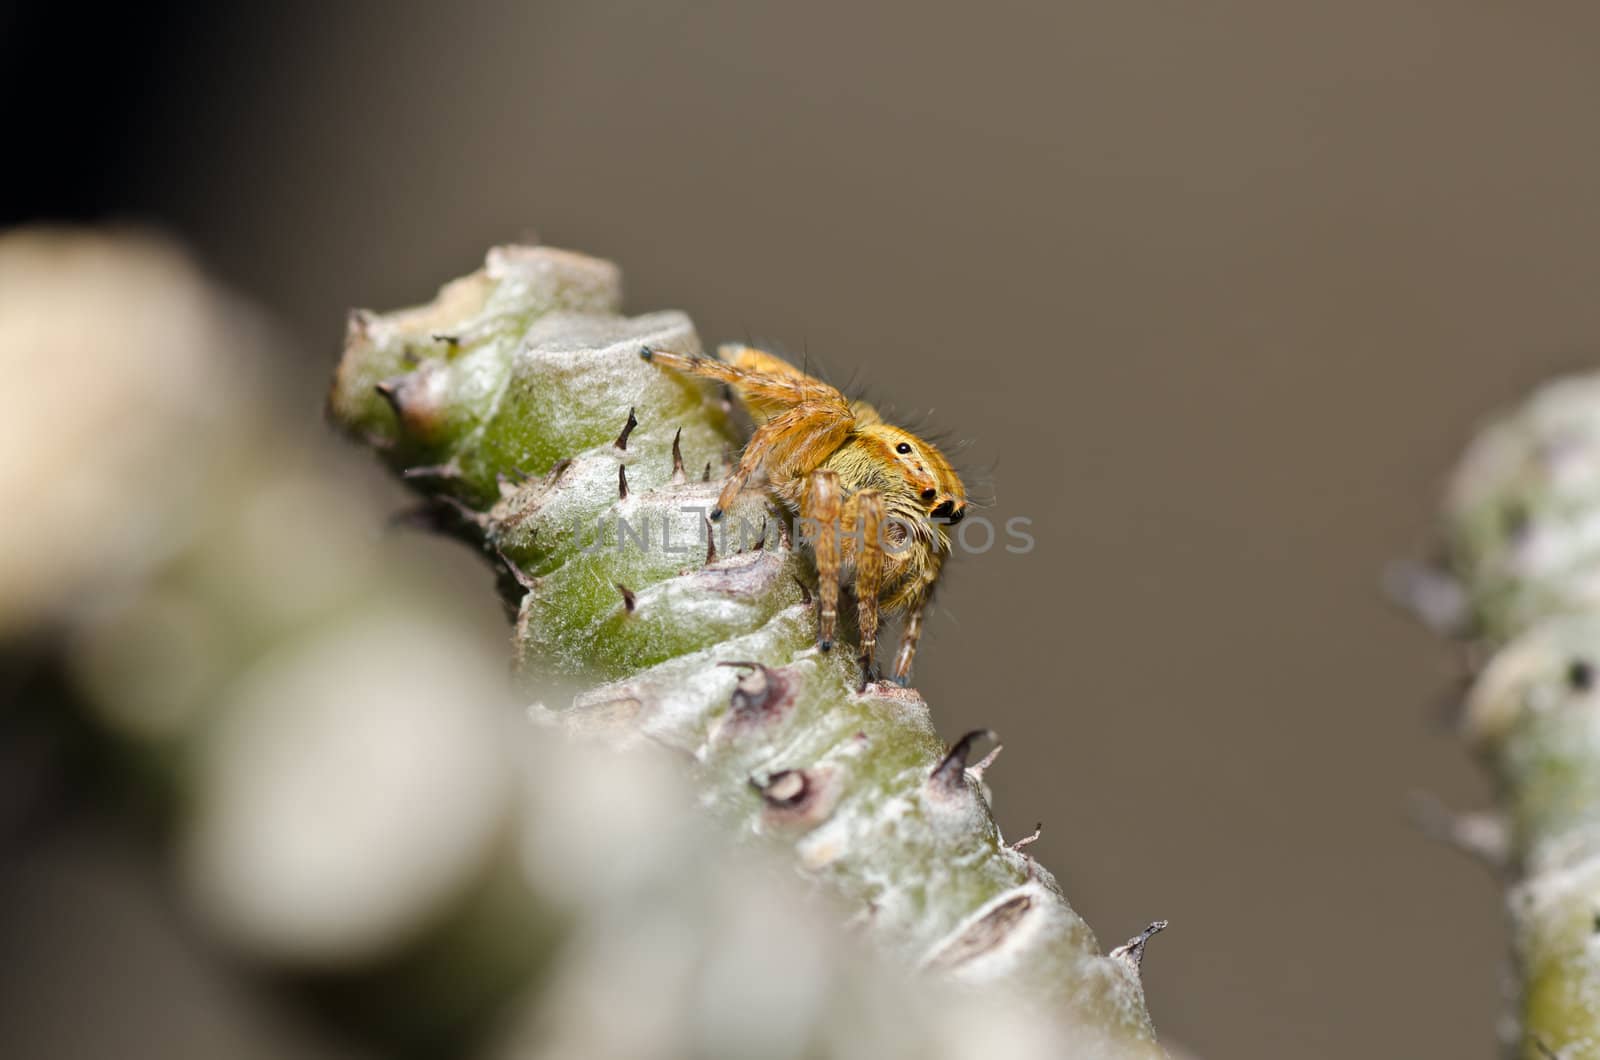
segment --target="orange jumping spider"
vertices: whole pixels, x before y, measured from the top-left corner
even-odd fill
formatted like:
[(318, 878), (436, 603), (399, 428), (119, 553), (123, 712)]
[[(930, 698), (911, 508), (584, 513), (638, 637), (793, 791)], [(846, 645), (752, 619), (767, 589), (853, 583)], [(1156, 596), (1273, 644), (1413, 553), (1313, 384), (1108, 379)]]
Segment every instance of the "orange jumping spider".
[(716, 360), (642, 348), (641, 358), (669, 369), (724, 382), (736, 392), (759, 423), (709, 517), (717, 521), (756, 471), (763, 470), (770, 490), (811, 529), (819, 580), (819, 649), (829, 651), (835, 638), (840, 582), (852, 577), (857, 604), (863, 686), (875, 678), (874, 659), (880, 612), (908, 614), (892, 674), (896, 683), (907, 685), (927, 605), (950, 548), (945, 527), (962, 521), (967, 503), (964, 486), (944, 455), (934, 446), (903, 429), (886, 424), (872, 405), (847, 399), (840, 391), (771, 354), (746, 346), (724, 346)]

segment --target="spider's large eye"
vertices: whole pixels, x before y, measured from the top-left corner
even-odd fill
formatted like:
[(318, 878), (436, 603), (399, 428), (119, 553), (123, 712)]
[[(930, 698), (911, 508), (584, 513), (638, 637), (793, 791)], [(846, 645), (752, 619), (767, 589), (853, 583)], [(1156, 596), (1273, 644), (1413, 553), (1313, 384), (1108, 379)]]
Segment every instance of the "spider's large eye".
[(900, 454), (907, 454), (911, 452), (912, 448), (909, 443), (901, 442), (895, 447), (895, 451)]

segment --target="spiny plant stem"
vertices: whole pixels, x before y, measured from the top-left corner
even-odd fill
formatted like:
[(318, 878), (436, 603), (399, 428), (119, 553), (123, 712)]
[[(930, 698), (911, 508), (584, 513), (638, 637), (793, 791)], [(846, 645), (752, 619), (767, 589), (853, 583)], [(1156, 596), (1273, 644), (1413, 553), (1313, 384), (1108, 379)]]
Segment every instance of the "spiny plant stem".
[(819, 653), (814, 646), (813, 571), (778, 527), (782, 517), (756, 490), (748, 490), (719, 526), (752, 530), (713, 534), (707, 515), (738, 437), (719, 392), (641, 362), (641, 346), (693, 355), (702, 350), (688, 319), (676, 312), (620, 317), (618, 272), (609, 263), (546, 248), (507, 247), (491, 250), (484, 269), (446, 286), (431, 305), (387, 315), (354, 314), (330, 401), (333, 418), (437, 505), (447, 530), (478, 544), (502, 569), (501, 587), (516, 617), (514, 643), (518, 671), (543, 687), (560, 678), (586, 688), (569, 701), (535, 708), (577, 729), (664, 743), (691, 758), (707, 805), (734, 830), (790, 845), (805, 873), (832, 886), (885, 949), (920, 967), (1037, 1001), (1041, 1014), (1072, 1029), (1073, 1055), (1159, 1056), (1137, 969), (1151, 930), (1107, 955), (1043, 866), (1000, 834), (978, 768), (968, 766), (976, 732), (946, 748), (934, 732), (926, 702), (913, 690), (875, 684), (857, 694), (859, 675), (847, 652)]

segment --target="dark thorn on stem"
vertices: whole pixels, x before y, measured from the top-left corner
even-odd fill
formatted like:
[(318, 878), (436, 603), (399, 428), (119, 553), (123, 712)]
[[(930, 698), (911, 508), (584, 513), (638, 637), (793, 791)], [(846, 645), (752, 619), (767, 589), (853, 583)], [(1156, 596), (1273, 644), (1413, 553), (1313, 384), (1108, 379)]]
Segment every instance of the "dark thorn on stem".
[(498, 557), (505, 566), (507, 571), (516, 582), (526, 591), (531, 591), (537, 586), (537, 580), (524, 572), (499, 546), (495, 544), (494, 551)]
[(1111, 959), (1120, 960), (1128, 964), (1137, 972), (1141, 964), (1146, 944), (1154, 936), (1167, 928), (1169, 921), (1159, 920), (1150, 924), (1141, 932), (1122, 945), (1112, 949), (1108, 955)]
[(701, 481), (708, 482), (711, 480), (711, 463), (708, 461), (705, 466)]
[(967, 760), (973, 745), (980, 739), (986, 738), (992, 740), (998, 738), (991, 730), (980, 729), (968, 732), (953, 744), (949, 751), (930, 776), (933, 783), (947, 790), (957, 790), (963, 786)]
[(628, 614), (632, 614), (636, 610), (637, 604), (637, 597), (635, 592), (618, 581), (615, 586), (620, 592), (622, 596), (625, 609)]
[(681, 435), (682, 431), (681, 426), (675, 433), (672, 445), (672, 466), (671, 483), (676, 484), (681, 484), (685, 482), (686, 478), (681, 448)]
[(630, 407), (627, 420), (613, 445), (620, 451), (625, 451), (628, 439), (632, 432), (638, 425), (638, 421), (635, 415), (635, 408)]
[(385, 399), (397, 417), (404, 415), (399, 395), (401, 384), (400, 377), (391, 379), (387, 379), (374, 384), (374, 390)]
[(619, 499), (626, 499), (629, 494), (629, 490), (626, 473), (626, 466), (619, 464), (618, 473), (618, 481)]
[(710, 519), (705, 519), (705, 527), (707, 542), (707, 548), (705, 561), (705, 565), (710, 565), (716, 561), (718, 556), (716, 548), (715, 536), (715, 531)]

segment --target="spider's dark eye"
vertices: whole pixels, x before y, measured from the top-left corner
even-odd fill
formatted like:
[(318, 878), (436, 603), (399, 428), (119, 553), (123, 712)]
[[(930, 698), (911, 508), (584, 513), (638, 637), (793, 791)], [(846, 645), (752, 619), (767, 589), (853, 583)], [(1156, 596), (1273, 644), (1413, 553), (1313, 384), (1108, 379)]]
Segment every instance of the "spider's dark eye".
[(900, 454), (907, 454), (911, 452), (912, 448), (909, 443), (901, 442), (895, 447), (895, 451)]
[(934, 500), (937, 495), (936, 490), (932, 488), (929, 488), (922, 491), (920, 495), (922, 500), (926, 502)]

